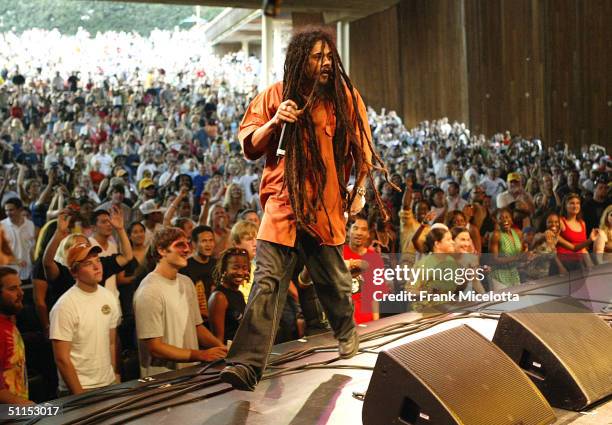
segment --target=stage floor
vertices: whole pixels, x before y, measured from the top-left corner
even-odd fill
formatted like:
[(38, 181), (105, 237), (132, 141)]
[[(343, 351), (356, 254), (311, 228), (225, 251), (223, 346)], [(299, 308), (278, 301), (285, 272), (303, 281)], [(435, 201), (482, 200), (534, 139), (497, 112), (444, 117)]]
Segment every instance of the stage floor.
[[(229, 389), (228, 385), (221, 383), (173, 397), (172, 401), (184, 400), (219, 391), (218, 395), (203, 400), (168, 408), (128, 422), (141, 424), (230, 425), (262, 425), (361, 424), (362, 401), (354, 394), (365, 394), (372, 374), (372, 370), (339, 369), (312, 369), (297, 372), (262, 381), (253, 392), (242, 392)], [(591, 279), (579, 284), (566, 279), (562, 282), (547, 282), (537, 285), (529, 285), (521, 288), (521, 303), (525, 305), (536, 304), (550, 299), (550, 295), (541, 295), (544, 287), (548, 294), (584, 293), (590, 296), (602, 294), (602, 284), (609, 288), (609, 268), (606, 273), (595, 275)], [(380, 348), (387, 349), (447, 329), (464, 324), (471, 326), (488, 339), (492, 339), (497, 323), (495, 319), (469, 317), (445, 322), (428, 329), (395, 341)], [(612, 401), (606, 401), (585, 412), (573, 412), (555, 409), (558, 420), (555, 424), (595, 425), (612, 424)], [(127, 398), (123, 396), (65, 413), (60, 417), (43, 419), (40, 424), (66, 424), (78, 418), (91, 418), (94, 412), (107, 410), (109, 406)], [(329, 333), (273, 347), (273, 359), (287, 352), (323, 345), (335, 345), (335, 341)], [(358, 328), (361, 334), (379, 329), (394, 323), (414, 321), (422, 317), (416, 313), (407, 313), (380, 320)], [(361, 353), (349, 360), (335, 362), (329, 366), (361, 366), (374, 367), (379, 349)], [(290, 366), (309, 364), (333, 359), (338, 354), (332, 349), (283, 365)], [(125, 423), (134, 412), (122, 414), (118, 413), (102, 423)], [(507, 303), (486, 307), (490, 312), (498, 312), (518, 307)], [(155, 377), (159, 380), (169, 376), (176, 377), (193, 372), (193, 368)], [(135, 381), (122, 384), (116, 388), (137, 388), (146, 384)], [(68, 397), (54, 402), (59, 404), (71, 401), (75, 397)], [(471, 309), (486, 311), (482, 305)], [(368, 347), (376, 344), (369, 342), (361, 345)], [(151, 399), (147, 406), (152, 407), (155, 399)], [(604, 305), (597, 303), (596, 308), (601, 309)], [(610, 290), (606, 288), (603, 295), (609, 294)]]

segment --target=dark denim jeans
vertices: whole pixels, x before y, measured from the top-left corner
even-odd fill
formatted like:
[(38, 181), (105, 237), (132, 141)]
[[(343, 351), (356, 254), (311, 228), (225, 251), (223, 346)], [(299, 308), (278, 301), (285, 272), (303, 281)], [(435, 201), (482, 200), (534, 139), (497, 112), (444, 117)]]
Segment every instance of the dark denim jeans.
[(321, 245), (308, 234), (299, 231), (295, 248), (260, 240), (257, 241), (256, 267), (254, 275), (254, 282), (245, 312), (226, 359), (227, 364), (238, 363), (249, 366), (261, 377), (274, 341), (285, 302), (290, 281), (299, 255), (307, 268), (314, 283), (318, 296), (337, 339), (347, 339), (355, 327), (351, 294), (351, 276), (343, 260), (342, 247)]

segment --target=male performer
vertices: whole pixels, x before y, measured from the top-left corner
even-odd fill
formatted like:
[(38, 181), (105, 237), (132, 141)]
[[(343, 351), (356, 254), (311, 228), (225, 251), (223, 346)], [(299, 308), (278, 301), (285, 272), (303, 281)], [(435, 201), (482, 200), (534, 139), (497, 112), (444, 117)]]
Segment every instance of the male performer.
[[(221, 379), (239, 390), (253, 391), (263, 372), (277, 331), (290, 280), (299, 255), (304, 261), (317, 288), (317, 292), (339, 344), (340, 357), (349, 358), (356, 354), (359, 344), (354, 322), (351, 298), (351, 276), (342, 258), (342, 245), (345, 241), (345, 212), (355, 215), (363, 208), (366, 178), (372, 179), (371, 172), (374, 168), (386, 171), (379, 156), (372, 150), (372, 140), (365, 107), (361, 98), (344, 71), (332, 37), (322, 29), (310, 29), (293, 36), (287, 48), (284, 79), (264, 90), (250, 104), (241, 124), (239, 136), (245, 156), (252, 161), (266, 155), (260, 190), (261, 203), (264, 213), (258, 234), (255, 277), (250, 300), (226, 360), (227, 366), (220, 374)], [(355, 188), (349, 192), (347, 182), (352, 173)], [(384, 210), (379, 195), (374, 193), (379, 207)], [(282, 132), (282, 144), (278, 150)]]

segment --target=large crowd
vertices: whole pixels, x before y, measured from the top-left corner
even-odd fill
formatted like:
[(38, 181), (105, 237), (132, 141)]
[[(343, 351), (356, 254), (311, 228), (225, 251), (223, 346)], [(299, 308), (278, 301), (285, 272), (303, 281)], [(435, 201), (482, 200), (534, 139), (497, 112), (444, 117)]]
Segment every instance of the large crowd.
[[(0, 197), (2, 204), (0, 234), (1, 343), (2, 369), (0, 402), (41, 401), (222, 357), (237, 328), (252, 285), (257, 234), (262, 214), (258, 193), (262, 162), (245, 160), (237, 137), (240, 121), (257, 88), (259, 63), (241, 53), (218, 58), (204, 48), (196, 31), (155, 32), (148, 38), (122, 33), (64, 35), (34, 30), (21, 34), (0, 34), (0, 82)], [(407, 129), (395, 112), (368, 110), (375, 147), (382, 157), (399, 192), (379, 176), (375, 181), (389, 213), (389, 220), (369, 201), (361, 215), (349, 220), (344, 256), (353, 277), (355, 320), (362, 324), (388, 313), (383, 306), (367, 306), (365, 272), (373, 264), (437, 267), (486, 265), (487, 275), (462, 286), (424, 279), (406, 288), (397, 282), (387, 282), (386, 292), (427, 288), (443, 291), (495, 291), (610, 260), (612, 249), (612, 160), (603, 146), (591, 145), (574, 152), (565, 144), (525, 139), (507, 132), (487, 138), (445, 118)], [(277, 342), (288, 341), (329, 329), (306, 270), (298, 267), (285, 302)], [(151, 283), (154, 277), (176, 283), (177, 292), (167, 293)], [(173, 305), (182, 321), (167, 322), (167, 305)], [(30, 377), (38, 375), (39, 385), (28, 394), (26, 366)], [(186, 323), (196, 347), (188, 346), (183, 333)], [(406, 303), (405, 310), (432, 306)], [(93, 319), (102, 310), (105, 321)]]

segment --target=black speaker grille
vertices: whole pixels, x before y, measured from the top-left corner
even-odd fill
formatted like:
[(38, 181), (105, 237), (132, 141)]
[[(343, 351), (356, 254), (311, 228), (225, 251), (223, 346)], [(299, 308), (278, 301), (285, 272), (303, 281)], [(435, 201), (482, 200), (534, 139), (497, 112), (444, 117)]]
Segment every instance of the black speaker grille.
[(388, 354), (406, 367), (425, 385), (430, 389), (453, 416), (458, 424), (475, 425), (539, 425), (552, 423), (555, 419), (553, 411), (536, 387), (506, 354), (493, 344), (468, 326), (464, 325), (388, 350)]
[(549, 313), (518, 311), (507, 314), (532, 332), (558, 359), (572, 376), (587, 397), (588, 405), (612, 393), (612, 329), (602, 320), (592, 313)]

